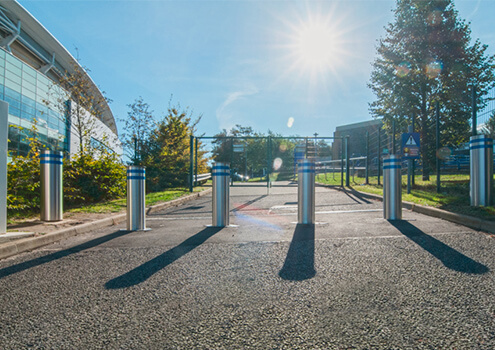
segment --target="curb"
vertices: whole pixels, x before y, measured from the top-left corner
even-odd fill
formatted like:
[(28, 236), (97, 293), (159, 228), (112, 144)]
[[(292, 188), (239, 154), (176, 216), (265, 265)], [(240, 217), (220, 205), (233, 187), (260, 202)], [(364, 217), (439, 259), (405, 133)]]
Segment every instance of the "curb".
[[(495, 233), (495, 222), (493, 222), (470, 216), (454, 213), (437, 208), (424, 206), (409, 202), (403, 201), (402, 204), (403, 208), (422, 214), (442, 219), (469, 227), (470, 228), (489, 233)], [(351, 189), (363, 197), (376, 200), (383, 201), (383, 196), (362, 192), (355, 189)], [(329, 187), (324, 184), (318, 183), (319, 186)]]
[[(32, 238), (20, 239), (15, 241), (0, 245), (0, 259), (8, 258), (17, 254), (33, 250), (52, 243), (78, 235), (86, 233), (96, 229), (119, 224), (126, 221), (126, 214), (120, 214), (68, 228), (63, 229), (40, 236)], [(186, 196), (167, 202), (148, 207), (146, 210), (146, 215), (165, 209), (178, 206), (195, 199), (203, 196), (211, 192), (213, 189), (208, 189), (197, 193)]]

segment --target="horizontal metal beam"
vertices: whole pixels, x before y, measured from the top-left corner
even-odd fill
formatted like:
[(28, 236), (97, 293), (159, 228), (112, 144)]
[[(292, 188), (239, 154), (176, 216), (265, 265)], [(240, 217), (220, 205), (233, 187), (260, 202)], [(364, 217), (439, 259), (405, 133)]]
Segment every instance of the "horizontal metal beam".
[(345, 137), (316, 137), (312, 136), (306, 137), (290, 137), (268, 136), (217, 136), (219, 137), (211, 136), (198, 136), (197, 139), (269, 139), (267, 138), (276, 139), (301, 140), (306, 140), (304, 139), (313, 140), (338, 139), (342, 139)]

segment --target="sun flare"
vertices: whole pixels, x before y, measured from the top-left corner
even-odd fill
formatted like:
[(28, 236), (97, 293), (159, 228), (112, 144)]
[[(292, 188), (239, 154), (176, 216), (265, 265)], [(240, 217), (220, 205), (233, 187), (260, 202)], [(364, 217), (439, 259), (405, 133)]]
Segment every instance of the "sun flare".
[(307, 68), (313, 70), (325, 70), (331, 66), (338, 57), (336, 57), (336, 47), (337, 43), (334, 33), (330, 27), (324, 23), (309, 23), (309, 24), (301, 28), (296, 37), (295, 44), (295, 53), (299, 61)]
[(349, 29), (349, 24), (345, 22), (346, 14), (339, 13), (335, 10), (331, 10), (327, 12), (313, 13), (308, 13), (292, 22), (287, 22), (288, 30), (286, 34), (287, 42), (286, 48), (288, 55), (284, 57), (290, 60), (288, 72), (299, 72), (300, 76), (303, 76), (309, 79), (312, 85), (316, 85), (320, 82), (326, 84), (330, 75), (334, 78), (338, 79), (339, 73), (339, 69), (344, 66), (347, 58), (350, 54), (347, 50), (349, 45), (347, 41)]

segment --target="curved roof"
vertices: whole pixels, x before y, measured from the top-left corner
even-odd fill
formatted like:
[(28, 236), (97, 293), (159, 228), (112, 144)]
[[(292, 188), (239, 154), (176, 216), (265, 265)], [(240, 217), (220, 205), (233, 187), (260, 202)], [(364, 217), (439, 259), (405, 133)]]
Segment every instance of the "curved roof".
[[(91, 78), (80, 64), (50, 32), (35, 18), (15, 0), (6, 0), (0, 2), (0, 12), (3, 12), (0, 21), (0, 27), (4, 30), (11, 33), (12, 39), (19, 43), (33, 54), (45, 64), (48, 70), (54, 71), (58, 76), (62, 76), (65, 72), (72, 73), (75, 67), (79, 67), (86, 75), (92, 86), (91, 93), (98, 98), (104, 100), (103, 94)], [(108, 104), (105, 101), (101, 117), (102, 122), (106, 125), (117, 135), (117, 129), (114, 116)], [(36, 69), (42, 73), (46, 73), (40, 69)]]

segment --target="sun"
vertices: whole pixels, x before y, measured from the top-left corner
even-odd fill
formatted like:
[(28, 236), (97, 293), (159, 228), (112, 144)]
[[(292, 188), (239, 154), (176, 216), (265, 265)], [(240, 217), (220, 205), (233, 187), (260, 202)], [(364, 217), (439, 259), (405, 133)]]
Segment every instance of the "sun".
[(289, 29), (286, 35), (287, 41), (288, 54), (285, 58), (289, 58), (289, 71), (294, 71), (298, 72), (303, 76), (307, 76), (312, 82), (321, 81), (325, 81), (329, 75), (336, 76), (339, 74), (339, 70), (345, 63), (346, 57), (350, 55), (346, 48), (348, 44), (346, 40), (348, 28), (343, 25), (344, 17), (336, 15), (335, 11), (329, 11), (331, 12), (314, 14), (308, 13), (305, 17), (288, 24)]
[(325, 71), (332, 67), (338, 59), (337, 52), (337, 47), (338, 43), (335, 31), (328, 25), (322, 22), (310, 22), (301, 27), (295, 36), (294, 51), (296, 58), (306, 69), (320, 71)]

